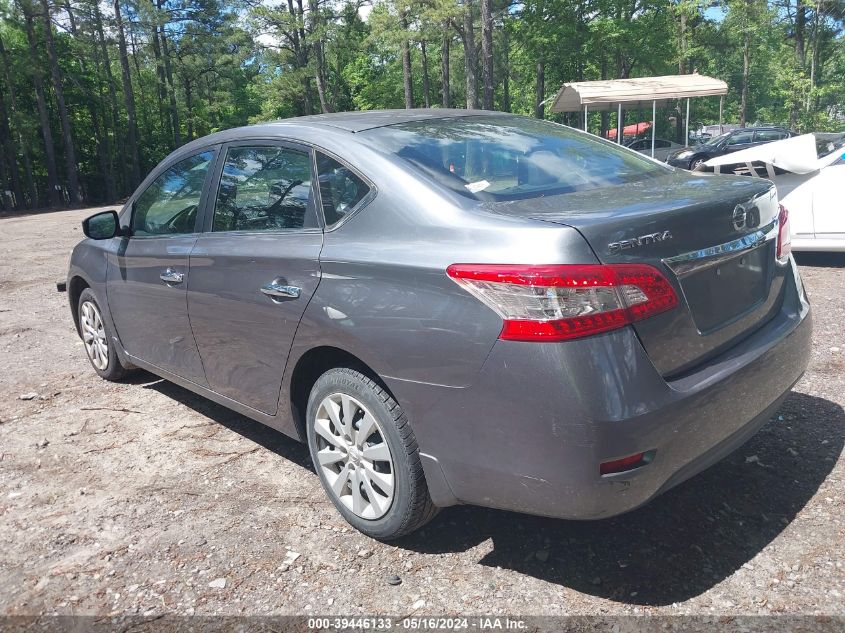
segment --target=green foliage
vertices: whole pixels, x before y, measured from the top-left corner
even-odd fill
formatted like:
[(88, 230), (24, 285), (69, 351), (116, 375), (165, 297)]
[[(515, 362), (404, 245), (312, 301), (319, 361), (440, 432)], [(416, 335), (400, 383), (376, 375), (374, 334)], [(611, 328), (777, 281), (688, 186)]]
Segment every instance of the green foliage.
[[(48, 59), (42, 0), (0, 0), (0, 190), (14, 193), (0, 195), (0, 209), (48, 203), (48, 153), (55, 154), (55, 181), (65, 188), (67, 167), (77, 169), (85, 198), (93, 202), (132, 192), (130, 129), (135, 124), (142, 173), (179, 145), (213, 131), (249, 123), (333, 110), (399, 108), (405, 105), (403, 50), (410, 49), (410, 83), (415, 107), (423, 106), (426, 87), (431, 104), (440, 105), (444, 81), (441, 62), (448, 53), (450, 104), (466, 104), (465, 18), (469, 10), (474, 19), (474, 46), (481, 55), (481, 0), (378, 0), (371, 6), (363, 0), (287, 0), (260, 3), (244, 0), (118, 0), (128, 55), (121, 60), (113, 0), (47, 0), (58, 64), (53, 70)], [(491, 0), (495, 107), (533, 116), (539, 88), (543, 100), (553, 96), (563, 82), (696, 72), (722, 78), (730, 87), (723, 107), (725, 123), (739, 122), (746, 88), (745, 121), (781, 123), (798, 130), (841, 130), (845, 124), (845, 12), (841, 3), (804, 1), (804, 23), (797, 22), (797, 0), (703, 0)], [(706, 97), (692, 102), (692, 124), (718, 122), (719, 99)], [(670, 136), (681, 130), (683, 102), (663, 109), (657, 132)], [(59, 73), (71, 130), (69, 139), (60, 124), (52, 71)], [(615, 126), (615, 114), (593, 113), (589, 122), (592, 131)], [(580, 113), (552, 117), (576, 126), (584, 125)], [(127, 88), (133, 88), (134, 121), (126, 106)], [(47, 129), (41, 124), (37, 83), (47, 117)], [(75, 147), (76, 166), (67, 165), (69, 142)], [(27, 37), (27, 14), (31, 15), (32, 48)], [(629, 113), (628, 122), (651, 113)]]

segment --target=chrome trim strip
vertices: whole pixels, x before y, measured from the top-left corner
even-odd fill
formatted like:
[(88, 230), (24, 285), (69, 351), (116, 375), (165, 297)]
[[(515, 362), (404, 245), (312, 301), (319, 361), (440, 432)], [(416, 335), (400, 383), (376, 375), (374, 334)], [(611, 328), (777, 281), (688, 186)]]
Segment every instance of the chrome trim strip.
[(703, 249), (686, 253), (663, 259), (662, 262), (679, 277), (700, 270), (723, 263), (761, 245), (767, 240), (775, 236), (778, 222), (777, 218), (771, 222), (752, 233), (732, 241)]

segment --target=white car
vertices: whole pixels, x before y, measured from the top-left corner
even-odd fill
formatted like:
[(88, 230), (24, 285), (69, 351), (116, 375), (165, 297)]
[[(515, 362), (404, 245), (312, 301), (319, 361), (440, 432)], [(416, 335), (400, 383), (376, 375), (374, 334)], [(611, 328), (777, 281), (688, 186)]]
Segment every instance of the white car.
[[(657, 138), (654, 142), (654, 154), (653, 158), (663, 163), (671, 152), (684, 148), (683, 145), (667, 140)], [(628, 148), (648, 156), (651, 156), (652, 139), (649, 137), (634, 140), (627, 145)]]
[(718, 173), (722, 164), (745, 164), (743, 171), (755, 176), (768, 178), (775, 183), (781, 204), (788, 210), (792, 234), (792, 249), (798, 251), (845, 251), (845, 133), (813, 133), (790, 138), (708, 160), (704, 165), (713, 168)]

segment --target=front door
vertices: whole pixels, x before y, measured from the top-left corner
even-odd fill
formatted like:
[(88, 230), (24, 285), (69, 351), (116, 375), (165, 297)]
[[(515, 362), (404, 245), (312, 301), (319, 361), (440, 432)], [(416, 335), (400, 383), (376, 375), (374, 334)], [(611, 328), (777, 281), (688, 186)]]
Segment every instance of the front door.
[(218, 393), (266, 414), (274, 414), (277, 409), (282, 378), (293, 339), (301, 317), (320, 280), (319, 256), (322, 245), (322, 231), (318, 223), (311, 154), (307, 148), (275, 142), (250, 142), (226, 145), (215, 197), (209, 204), (204, 233), (200, 235), (191, 253), (188, 289), (188, 310), (194, 334), (210, 388)]
[(746, 149), (752, 146), (754, 133), (751, 129), (747, 131), (740, 131), (733, 134), (727, 139), (722, 153), (727, 154), (732, 153)]
[(201, 385), (206, 385), (202, 364), (192, 334), (187, 312), (186, 290), (189, 274), (189, 257), (198, 237), (199, 212), (204, 203), (205, 185), (215, 153), (212, 149), (179, 161), (164, 170), (132, 203), (131, 236), (123, 238), (116, 254), (110, 262), (107, 281), (107, 293), (110, 309), (121, 343), (131, 356)]

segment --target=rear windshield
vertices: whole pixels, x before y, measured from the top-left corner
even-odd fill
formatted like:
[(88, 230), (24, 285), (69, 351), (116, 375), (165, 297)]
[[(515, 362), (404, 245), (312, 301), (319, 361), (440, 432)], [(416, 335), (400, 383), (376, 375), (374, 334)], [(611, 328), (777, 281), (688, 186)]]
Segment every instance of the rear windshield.
[(666, 174), (667, 168), (639, 154), (565, 126), (524, 117), (481, 115), (409, 122), (373, 129), (364, 133), (382, 148), (403, 158), (443, 185), (466, 196), (485, 201), (499, 201), (529, 198), (602, 188)]

